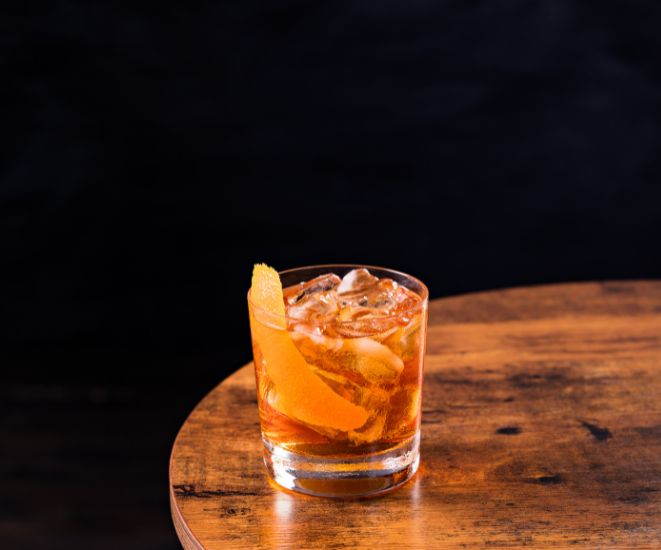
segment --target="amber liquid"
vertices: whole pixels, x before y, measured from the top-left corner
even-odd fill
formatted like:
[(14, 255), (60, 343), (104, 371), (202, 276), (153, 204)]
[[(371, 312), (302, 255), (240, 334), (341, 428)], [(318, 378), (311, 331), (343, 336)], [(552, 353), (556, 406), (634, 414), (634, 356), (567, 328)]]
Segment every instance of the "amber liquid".
[[(320, 334), (318, 329), (307, 334), (291, 326), (286, 329), (289, 336), (311, 370), (336, 394), (365, 411), (368, 419), (362, 425), (350, 430), (343, 430), (333, 426), (306, 423), (279, 406), (278, 388), (269, 375), (269, 366), (262, 353), (259, 335), (266, 339), (275, 331), (284, 332), (283, 328), (276, 328), (259, 319), (251, 312), (254, 360), (258, 393), (259, 413), (263, 436), (279, 447), (304, 455), (334, 458), (370, 455), (386, 452), (412, 439), (419, 430), (426, 318), (425, 303), (412, 316), (410, 312), (392, 320), (384, 330), (382, 325), (375, 325), (375, 330), (366, 334), (364, 330), (357, 339), (333, 334)], [(261, 325), (255, 330), (256, 322)]]

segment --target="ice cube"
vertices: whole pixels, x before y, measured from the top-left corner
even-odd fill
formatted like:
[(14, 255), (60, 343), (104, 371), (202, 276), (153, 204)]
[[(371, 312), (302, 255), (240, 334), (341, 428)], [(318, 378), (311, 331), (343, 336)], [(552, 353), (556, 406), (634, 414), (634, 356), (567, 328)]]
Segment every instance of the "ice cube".
[(287, 315), (291, 318), (309, 321), (313, 324), (326, 321), (337, 315), (338, 307), (335, 290), (342, 280), (336, 274), (325, 274), (303, 283), (285, 289), (284, 295), (287, 306)]
[(374, 384), (393, 383), (405, 367), (401, 358), (394, 353), (386, 346), (376, 341), (369, 338), (364, 337), (360, 338), (346, 339), (343, 346), (343, 350), (347, 351), (354, 355), (355, 365), (355, 369), (370, 383)]
[(301, 323), (293, 326), (293, 330), (290, 334), (296, 346), (306, 358), (317, 353), (325, 353), (339, 350), (342, 346), (342, 340), (321, 334), (318, 327), (314, 327)]
[[(420, 384), (410, 384), (399, 387), (391, 396), (387, 418), (386, 430), (390, 436), (407, 433), (414, 430), (420, 410)], [(362, 430), (362, 427), (358, 429)]]
[(293, 305), (298, 303), (311, 295), (321, 292), (326, 292), (337, 288), (341, 284), (341, 279), (336, 275), (332, 273), (328, 273), (317, 277), (308, 281), (289, 287), (284, 290), (284, 296), (288, 305)]
[(404, 364), (401, 358), (394, 353), (385, 345), (366, 337), (345, 339), (298, 332), (291, 332), (295, 345), (309, 363), (321, 371), (339, 374), (357, 384), (367, 387), (388, 385), (395, 382), (404, 368)]
[(405, 361), (407, 361), (420, 352), (421, 346), (421, 336), (422, 314), (420, 313), (410, 316), (410, 321), (404, 326), (400, 325), (390, 332), (383, 334), (384, 338), (379, 338), (380, 341)]
[(371, 417), (365, 425), (359, 429), (348, 432), (349, 440), (356, 445), (369, 444), (381, 438), (384, 428), (386, 420), (386, 413), (382, 412)]
[(348, 273), (337, 288), (338, 299), (341, 310), (340, 320), (344, 322), (352, 320), (357, 317), (362, 317), (369, 314), (383, 314), (382, 310), (390, 305), (392, 293), (398, 284), (389, 279), (380, 280), (369, 273), (368, 269), (356, 269)]
[(379, 279), (371, 274), (368, 270), (364, 268), (352, 270), (344, 276), (336, 290), (339, 294), (358, 291), (362, 289), (365, 289), (375, 284)]
[[(396, 317), (379, 316), (370, 311), (353, 312), (351, 307), (347, 307), (340, 310), (340, 314), (330, 329), (339, 336), (347, 338), (373, 337), (379, 340), (386, 337), (393, 329), (400, 325)], [(344, 322), (340, 319), (346, 319)]]
[(416, 294), (389, 278), (379, 279), (370, 274), (367, 269), (358, 269), (350, 272), (344, 277), (336, 290), (341, 311), (341, 321), (350, 321), (354, 317), (394, 315), (416, 305), (420, 300)]
[[(369, 415), (367, 422), (361, 427), (346, 434), (351, 442), (356, 445), (370, 443), (379, 439), (382, 435), (386, 420), (389, 402), (391, 398), (391, 393), (377, 386), (362, 386), (339, 374), (321, 370), (316, 371), (318, 376), (340, 395), (365, 409)], [(319, 427), (313, 428), (320, 433), (337, 439), (341, 434), (330, 434), (327, 429)]]

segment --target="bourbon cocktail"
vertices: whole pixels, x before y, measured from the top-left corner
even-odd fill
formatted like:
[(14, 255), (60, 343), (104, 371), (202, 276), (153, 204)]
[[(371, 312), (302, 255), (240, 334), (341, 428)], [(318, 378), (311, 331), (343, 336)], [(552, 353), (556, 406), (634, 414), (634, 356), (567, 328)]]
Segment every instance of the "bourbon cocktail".
[(353, 496), (379, 493), (401, 484), (414, 474), (419, 462), (419, 435), (428, 292), (424, 284), (410, 276), (389, 269), (343, 265), (317, 266), (286, 271), (279, 273), (259, 264), (255, 269), (249, 300), (252, 339), (265, 462), (273, 479), (282, 486), (305, 493), (326, 496)]

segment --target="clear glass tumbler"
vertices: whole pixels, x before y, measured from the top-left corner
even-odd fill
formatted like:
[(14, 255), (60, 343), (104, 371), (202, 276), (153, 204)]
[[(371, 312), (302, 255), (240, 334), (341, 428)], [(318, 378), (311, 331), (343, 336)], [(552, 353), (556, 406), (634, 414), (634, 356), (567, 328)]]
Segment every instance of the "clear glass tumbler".
[(280, 273), (286, 308), (284, 319), (255, 306), (248, 293), (252, 341), (265, 464), (273, 480), (285, 488), (317, 496), (344, 497), (377, 494), (401, 485), (416, 472), (419, 462), (421, 395), (426, 336), (428, 290), (422, 282), (407, 274), (384, 268), (353, 265), (322, 265), (288, 270)]

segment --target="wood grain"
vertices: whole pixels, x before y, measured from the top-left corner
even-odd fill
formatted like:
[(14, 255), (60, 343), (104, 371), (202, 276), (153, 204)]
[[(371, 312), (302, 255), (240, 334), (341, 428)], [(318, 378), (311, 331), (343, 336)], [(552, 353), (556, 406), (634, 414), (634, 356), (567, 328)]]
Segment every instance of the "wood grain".
[(338, 501), (292, 494), (270, 485), (262, 462), (252, 366), (240, 369), (203, 399), (184, 424), (174, 444), (170, 465), (170, 494), (173, 519), (184, 548), (367, 548), (378, 544), (380, 548), (531, 547), (594, 547), (661, 548), (661, 281), (570, 284), (503, 290), (437, 300), (431, 303), (423, 405), (422, 466), (417, 476), (402, 488), (380, 498)]

